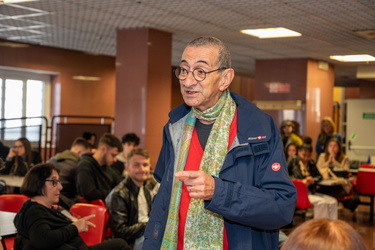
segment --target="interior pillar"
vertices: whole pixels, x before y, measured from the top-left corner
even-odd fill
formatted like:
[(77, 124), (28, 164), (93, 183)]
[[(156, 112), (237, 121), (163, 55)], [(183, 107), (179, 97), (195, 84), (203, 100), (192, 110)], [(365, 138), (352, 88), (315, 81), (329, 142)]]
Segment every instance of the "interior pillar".
[(171, 54), (172, 34), (154, 29), (145, 28), (140, 29), (125, 29), (117, 31), (116, 60), (115, 128), (115, 135), (121, 138), (125, 133), (134, 132), (141, 138), (141, 146), (149, 151), (152, 165), (155, 165), (161, 147), (162, 139), (162, 129), (168, 119), (168, 113), (171, 108), (171, 92), (172, 88), (171, 71)]

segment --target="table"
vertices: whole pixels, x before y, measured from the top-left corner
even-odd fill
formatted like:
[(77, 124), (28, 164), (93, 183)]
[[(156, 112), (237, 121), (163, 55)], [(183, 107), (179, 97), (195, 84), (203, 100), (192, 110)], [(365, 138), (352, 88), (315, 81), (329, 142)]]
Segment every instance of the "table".
[(17, 176), (11, 175), (0, 175), (0, 179), (6, 180), (5, 181), (7, 186), (16, 187), (21, 187), (21, 186), (23, 182), (24, 177)]
[(17, 231), (13, 223), (14, 217), (15, 217), (17, 213), (10, 212), (0, 211), (0, 236), (5, 237), (13, 237), (16, 235)]

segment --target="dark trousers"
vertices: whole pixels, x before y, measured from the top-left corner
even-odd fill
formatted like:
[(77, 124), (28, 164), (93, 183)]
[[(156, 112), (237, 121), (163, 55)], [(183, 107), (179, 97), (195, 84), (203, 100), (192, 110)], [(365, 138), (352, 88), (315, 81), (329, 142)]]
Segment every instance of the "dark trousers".
[(125, 240), (121, 239), (111, 239), (103, 242), (102, 243), (91, 246), (88, 247), (89, 250), (131, 250), (131, 249)]

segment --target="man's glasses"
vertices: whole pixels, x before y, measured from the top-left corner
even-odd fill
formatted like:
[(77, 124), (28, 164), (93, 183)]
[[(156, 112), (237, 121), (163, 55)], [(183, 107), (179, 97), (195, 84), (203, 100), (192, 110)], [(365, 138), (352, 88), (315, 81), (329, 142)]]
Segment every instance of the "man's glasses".
[(55, 187), (59, 184), (57, 183), (61, 183), (61, 180), (51, 179), (52, 180), (47, 179), (45, 181), (53, 182), (52, 183), (53, 187)]
[(207, 72), (200, 68), (197, 68), (192, 71), (188, 71), (188, 70), (182, 67), (179, 67), (175, 69), (174, 72), (176, 76), (179, 80), (185, 80), (188, 76), (189, 72), (192, 72), (194, 79), (198, 81), (203, 81), (206, 77), (207, 74), (210, 73), (217, 71), (228, 69), (226, 67), (222, 67), (215, 70), (214, 70)]

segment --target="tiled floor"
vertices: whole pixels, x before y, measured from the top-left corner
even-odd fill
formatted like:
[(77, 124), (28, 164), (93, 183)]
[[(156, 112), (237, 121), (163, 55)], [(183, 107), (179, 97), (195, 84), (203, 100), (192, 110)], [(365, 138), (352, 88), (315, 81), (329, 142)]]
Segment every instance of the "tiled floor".
[[(340, 220), (343, 220), (347, 222), (354, 228), (358, 231), (363, 238), (368, 250), (375, 249), (375, 222), (371, 223), (369, 221), (369, 216), (370, 206), (364, 205), (359, 205), (356, 210), (353, 214), (351, 211), (340, 206), (338, 214)], [(294, 218), (294, 227), (286, 229), (282, 229), (287, 235), (297, 226), (304, 222), (301, 216), (296, 215)], [(369, 201), (369, 197), (360, 196), (361, 201)], [(375, 215), (374, 218), (375, 221)]]

